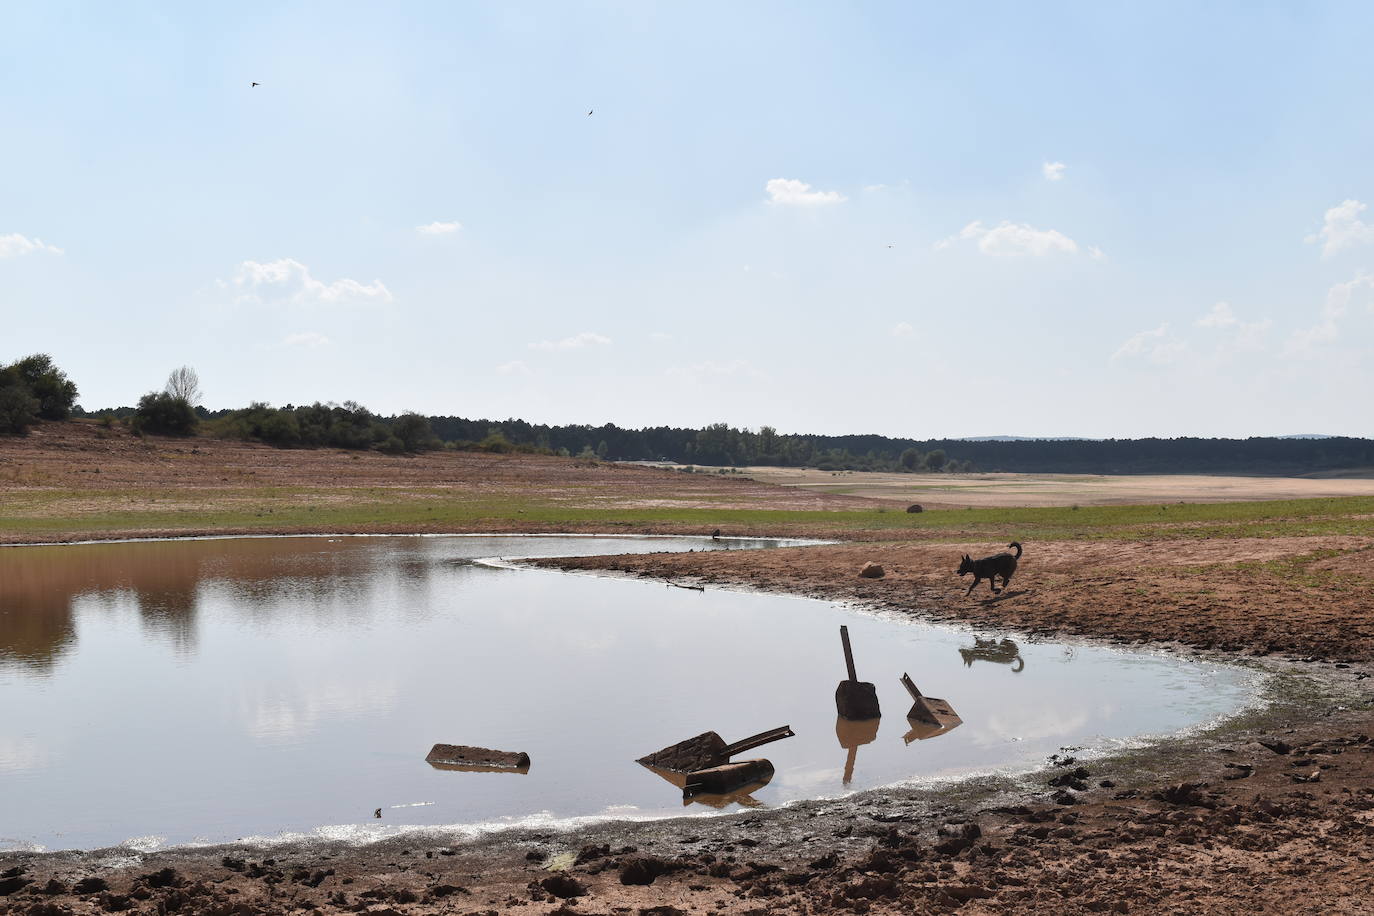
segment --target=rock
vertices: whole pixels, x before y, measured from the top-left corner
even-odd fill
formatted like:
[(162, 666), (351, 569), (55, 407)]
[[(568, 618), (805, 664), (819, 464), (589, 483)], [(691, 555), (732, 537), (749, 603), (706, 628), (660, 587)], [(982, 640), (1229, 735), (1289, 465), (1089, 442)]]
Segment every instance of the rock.
[(621, 885), (651, 885), (655, 879), (671, 870), (670, 864), (664, 860), (649, 856), (638, 856), (625, 860), (622, 865), (619, 877)]
[(945, 893), (961, 903), (976, 899), (987, 899), (995, 896), (995, 892), (988, 888), (974, 884), (966, 885), (949, 885), (942, 888)]
[(181, 884), (181, 878), (175, 869), (168, 867), (156, 872), (143, 875), (142, 880), (149, 888), (163, 888), (175, 886)]
[(545, 878), (538, 885), (553, 896), (564, 899), (585, 895), (587, 891), (582, 883), (570, 875), (562, 873), (557, 873)]
[(851, 899), (872, 899), (894, 897), (899, 893), (896, 883), (890, 878), (874, 876), (870, 876), (854, 880), (844, 886), (844, 894)]
[(89, 877), (76, 882), (73, 888), (74, 893), (83, 895), (101, 892), (108, 890), (109, 885), (103, 878), (97, 877)]
[(918, 513), (923, 512), (923, 507), (919, 504), (912, 504), (907, 507), (906, 512), (909, 513)]
[(1203, 784), (1185, 782), (1164, 789), (1153, 794), (1154, 799), (1178, 805), (1208, 806), (1209, 800), (1200, 790)]
[(859, 573), (859, 576), (865, 578), (881, 578), (885, 576), (885, 571), (882, 565), (869, 561), (864, 564)]
[(465, 887), (448, 884), (438, 884), (428, 889), (428, 894), (435, 899), (441, 899), (459, 893), (468, 894), (470, 893)]
[(20, 876), (12, 876), (0, 880), (0, 895), (10, 895), (20, 890), (26, 886), (32, 883), (32, 879)]

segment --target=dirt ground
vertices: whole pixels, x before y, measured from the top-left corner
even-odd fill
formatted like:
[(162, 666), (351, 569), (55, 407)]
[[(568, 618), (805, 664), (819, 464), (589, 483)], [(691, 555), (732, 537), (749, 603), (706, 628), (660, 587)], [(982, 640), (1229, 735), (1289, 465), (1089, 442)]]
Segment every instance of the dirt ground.
[[(53, 914), (109, 912), (239, 914), (319, 912), (498, 914), (861, 913), (1366, 913), (1374, 909), (1374, 769), (1374, 523), (1368, 536), (1178, 540), (1029, 541), (1009, 589), (996, 596), (953, 575), (961, 552), (980, 556), (1002, 548), (998, 543), (867, 542), (771, 551), (671, 554), (550, 561), (583, 573), (660, 577), (683, 584), (766, 589), (850, 601), (971, 625), (984, 635), (1066, 636), (1134, 643), (1217, 659), (1238, 658), (1273, 673), (1269, 705), (1212, 731), (1089, 762), (1060, 756), (1024, 780), (983, 779), (940, 790), (904, 787), (717, 818), (591, 825), (567, 832), (518, 830), (471, 842), (426, 832), (363, 847), (326, 843), (58, 853), (0, 853), (0, 913)], [(583, 468), (455, 454), (449, 467), (500, 475), (580, 493)], [(762, 498), (831, 505), (835, 497), (665, 472), (669, 498), (727, 498), (738, 487), (758, 487)], [(247, 445), (242, 465), (267, 475), (341, 472), (353, 459), (306, 455), (297, 471), (279, 471)], [(356, 473), (376, 479), (419, 473), (408, 460), (365, 456)], [(177, 475), (178, 459), (158, 458), (147, 476)], [(884, 565), (884, 578), (860, 579), (857, 571), (869, 560)], [(53, 468), (55, 480), (80, 471)]]
[(416, 456), (327, 449), (278, 449), (251, 442), (135, 436), (125, 429), (84, 422), (43, 423), (23, 438), (0, 437), (0, 500), (13, 504), (41, 501), (41, 511), (58, 516), (90, 508), (81, 504), (118, 499), (110, 505), (133, 511), (165, 506), (170, 497), (196, 497), (206, 510), (235, 507), (245, 491), (334, 490), (354, 500), (360, 491), (419, 492), (469, 500), (501, 499), (516, 495), (537, 497), (542, 504), (584, 507), (695, 507), (792, 510), (873, 508), (873, 501), (758, 483), (737, 475), (683, 472), (626, 463), (577, 461), (549, 456), (440, 451)]
[(1217, 502), (1320, 498), (1374, 495), (1374, 470), (1360, 475), (1336, 477), (1254, 477), (1191, 475), (1137, 475), (1125, 476), (1056, 474), (977, 473), (973, 474), (910, 474), (842, 471), (838, 472), (796, 468), (743, 468), (742, 473), (757, 481), (839, 496), (862, 497), (939, 508), (1151, 504), (1166, 502)]

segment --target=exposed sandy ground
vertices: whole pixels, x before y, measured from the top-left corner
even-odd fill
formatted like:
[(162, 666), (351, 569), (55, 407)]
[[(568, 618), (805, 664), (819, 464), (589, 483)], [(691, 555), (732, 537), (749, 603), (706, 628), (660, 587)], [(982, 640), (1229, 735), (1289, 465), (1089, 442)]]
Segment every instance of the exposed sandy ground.
[(744, 468), (741, 472), (758, 481), (835, 495), (870, 498), (934, 508), (1148, 504), (1171, 502), (1219, 502), (1318, 498), (1374, 495), (1374, 477), (1324, 478), (1291, 477), (1281, 478), (1190, 475), (1152, 475), (1130, 476), (989, 473), (964, 475), (837, 472), (792, 468)]
[[(1374, 534), (1369, 536), (1178, 541), (1030, 542), (1009, 590), (994, 599), (984, 582), (970, 598), (953, 572), (959, 553), (986, 554), (1001, 544), (866, 543), (774, 551), (660, 555), (561, 561), (570, 568), (853, 599), (921, 615), (971, 623), (985, 632), (1059, 633), (1198, 649), (1215, 658), (1240, 655), (1281, 674), (1273, 706), (1214, 732), (1086, 764), (1060, 760), (1025, 783), (975, 782), (941, 791), (901, 788), (721, 818), (594, 826), (567, 833), (523, 831), (482, 842), (453, 844), (431, 834), (357, 848), (329, 844), (183, 849), (145, 855), (121, 851), (0, 855), (0, 912), (46, 914), (115, 912), (243, 914), (295, 912), (609, 914), (874, 912), (879, 913), (1368, 913), (1374, 868), (1374, 680), (1367, 679), (1374, 656)], [(492, 477), (576, 492), (599, 471), (452, 455), (476, 489), (491, 485)], [(266, 467), (278, 452), (245, 447), (244, 466), (296, 480), (337, 473), (352, 460), (302, 452), (289, 472)], [(642, 498), (729, 498), (738, 486), (768, 488), (663, 472), (667, 495), (646, 485)], [(138, 475), (140, 443), (120, 443), (133, 451), (127, 486), (177, 478), (160, 457)], [(377, 479), (417, 472), (405, 460), (365, 456), (358, 473)], [(857, 570), (870, 559), (887, 567), (883, 580), (860, 579)], [(767, 498), (827, 501), (824, 495), (774, 491)]]

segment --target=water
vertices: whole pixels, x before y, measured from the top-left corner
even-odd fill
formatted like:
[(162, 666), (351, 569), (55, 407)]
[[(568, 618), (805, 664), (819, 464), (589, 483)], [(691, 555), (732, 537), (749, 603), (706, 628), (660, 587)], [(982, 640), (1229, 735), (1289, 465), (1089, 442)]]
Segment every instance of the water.
[[(447, 825), (595, 816), (644, 817), (766, 806), (873, 786), (1033, 765), (1064, 746), (1106, 747), (1133, 736), (1170, 733), (1234, 710), (1254, 696), (1252, 676), (1232, 668), (1191, 664), (1157, 655), (1045, 644), (976, 643), (970, 633), (861, 614), (825, 602), (473, 564), (474, 558), (769, 546), (778, 542), (553, 537), (352, 537), (195, 540), (2, 549), (0, 568), (0, 848), (87, 848), (131, 841), (147, 844), (229, 840), (332, 828), (330, 835), (364, 835), (410, 824)], [(770, 783), (743, 797), (684, 804), (680, 789), (633, 760), (709, 729), (732, 741), (785, 723), (797, 736), (741, 755), (771, 759), (777, 771)], [(849, 626), (861, 679), (876, 682), (884, 716), (876, 728), (838, 729), (833, 694), (844, 672), (838, 625)], [(423, 757), (438, 742), (529, 752), (529, 774), (452, 772), (431, 768)], [(903, 671), (928, 695), (946, 699), (964, 720), (956, 729), (922, 741), (910, 736)]]

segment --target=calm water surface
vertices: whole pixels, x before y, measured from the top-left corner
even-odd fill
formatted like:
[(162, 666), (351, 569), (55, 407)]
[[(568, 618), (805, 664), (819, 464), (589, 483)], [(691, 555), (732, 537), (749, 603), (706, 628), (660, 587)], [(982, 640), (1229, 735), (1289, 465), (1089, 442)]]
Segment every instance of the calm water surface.
[[(680, 789), (633, 760), (709, 729), (730, 741), (786, 723), (797, 736), (743, 755), (771, 759), (777, 772), (770, 783), (747, 796), (685, 806), (692, 813), (840, 794), (851, 789), (1035, 764), (1064, 746), (1102, 747), (1133, 736), (1169, 733), (1234, 710), (1255, 695), (1254, 677), (1237, 669), (1189, 664), (1155, 655), (1047, 644), (977, 643), (970, 633), (854, 613), (832, 603), (480, 565), (473, 558), (772, 546), (779, 542), (553, 537), (349, 537), (203, 540), (0, 549), (0, 848), (61, 848), (228, 840), (296, 831), (355, 837), (407, 825), (444, 825), (593, 816), (657, 816), (684, 813)], [(876, 682), (885, 717), (874, 728), (837, 729), (833, 695), (844, 672), (838, 625), (849, 626), (861, 679)], [(528, 774), (450, 772), (431, 768), (423, 758), (436, 741), (526, 751), (533, 760)], [(928, 695), (945, 698), (964, 719), (960, 727), (924, 741), (909, 733), (903, 671)]]

